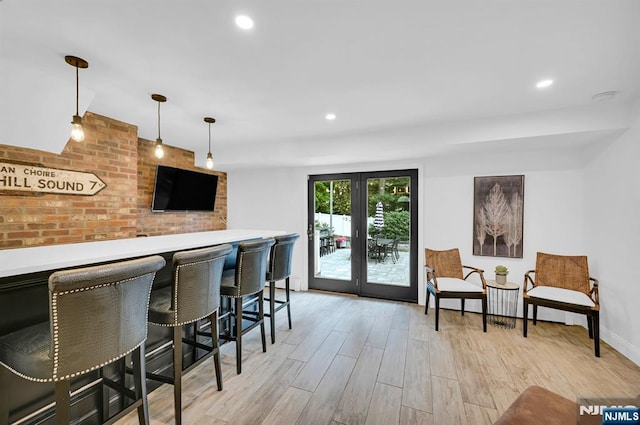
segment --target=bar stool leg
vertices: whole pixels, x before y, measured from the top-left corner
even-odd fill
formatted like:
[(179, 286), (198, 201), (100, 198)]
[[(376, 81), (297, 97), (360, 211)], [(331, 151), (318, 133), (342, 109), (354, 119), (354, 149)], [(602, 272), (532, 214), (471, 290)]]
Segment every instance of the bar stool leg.
[(288, 321), (289, 329), (292, 329), (291, 309), (290, 304), (290, 279), (288, 276), (285, 281), (285, 291), (287, 307)]
[(11, 389), (10, 387), (11, 383), (11, 379), (10, 372), (4, 366), (0, 366), (0, 387), (4, 392), (6, 389), (6, 396), (0, 397), (0, 424), (9, 424), (9, 410)]
[[(109, 391), (107, 387), (106, 389), (103, 383), (99, 385), (99, 394), (101, 402), (98, 407), (98, 411), (101, 423), (105, 423), (109, 416)], [(99, 368), (99, 377), (104, 380), (105, 376), (104, 375), (104, 368)]]
[(141, 399), (141, 405), (137, 407), (139, 422), (140, 424), (149, 425), (149, 413), (147, 397), (146, 380), (145, 351), (144, 344), (143, 342), (138, 348), (133, 351), (132, 356), (133, 368), (134, 388), (136, 399)]
[(175, 326), (173, 329), (173, 357), (174, 369), (173, 373), (174, 395), (174, 407), (175, 421), (176, 425), (181, 425), (181, 413), (182, 409), (181, 402), (181, 383), (182, 361), (182, 326)]
[(55, 421), (56, 425), (62, 425), (70, 423), (70, 381), (67, 380), (55, 381), (55, 401), (56, 405), (55, 410)]
[[(261, 336), (263, 349), (263, 352), (266, 352), (266, 340), (265, 336), (264, 313), (264, 304), (263, 306), (264, 298), (264, 290), (263, 290), (259, 292), (258, 296), (259, 316), (261, 332)], [(273, 316), (272, 315), (271, 320), (273, 320)]]
[(271, 344), (275, 344), (275, 281), (269, 281), (269, 296), (270, 318)]
[(236, 314), (235, 329), (236, 349), (236, 354), (237, 374), (241, 374), (242, 346), (242, 297), (237, 297), (236, 300), (235, 312)]
[(218, 329), (218, 312), (217, 310), (212, 313), (211, 318), (212, 343), (214, 364), (218, 391), (221, 391), (223, 389), (223, 385), (221, 369), (220, 356), (219, 352)]

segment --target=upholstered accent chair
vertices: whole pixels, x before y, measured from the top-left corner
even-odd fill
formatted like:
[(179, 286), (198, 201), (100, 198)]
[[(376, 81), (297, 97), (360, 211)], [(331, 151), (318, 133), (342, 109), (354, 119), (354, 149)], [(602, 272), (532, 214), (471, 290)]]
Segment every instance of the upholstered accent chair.
[[(229, 301), (227, 311), (220, 316), (221, 319), (227, 319), (227, 326), (228, 332), (222, 333), (220, 337), (227, 340), (236, 342), (236, 358), (237, 374), (241, 374), (242, 354), (242, 335), (260, 325), (263, 350), (266, 353), (266, 343), (264, 323), (264, 289), (267, 273), (267, 262), (270, 249), (276, 242), (273, 238), (259, 240), (243, 242), (238, 245), (235, 269), (224, 270), (222, 280), (221, 295)], [(257, 304), (257, 312), (244, 308)], [(248, 326), (243, 326), (243, 321), (249, 322)], [(234, 306), (231, 305), (231, 299), (235, 300)]]
[[(25, 379), (37, 382), (53, 382), (55, 386), (55, 424), (70, 424), (70, 384), (72, 379), (98, 369), (103, 384), (117, 390), (134, 400), (133, 406), (137, 406), (139, 424), (149, 424), (145, 370), (144, 344), (147, 337), (147, 322), (149, 298), (155, 273), (165, 265), (165, 261), (160, 255), (146, 258), (55, 272), (49, 278), (49, 321), (33, 325), (0, 337), (0, 380), (3, 396), (0, 402), (0, 423), (5, 424), (9, 423), (8, 399), (10, 380), (9, 370)], [(101, 371), (103, 367), (125, 357), (132, 352), (134, 391), (104, 376)], [(100, 405), (101, 423), (108, 420), (109, 410)]]
[(538, 425), (542, 424), (547, 425), (592, 424), (596, 423), (601, 424), (600, 417), (595, 418), (597, 422), (586, 416), (581, 418), (578, 416), (579, 409), (579, 405), (574, 401), (536, 385), (532, 385), (525, 390), (520, 395), (507, 409), (493, 425)]
[[(269, 282), (269, 297), (264, 299), (269, 302), (269, 313), (264, 313), (270, 320), (271, 342), (275, 344), (275, 313), (283, 308), (287, 307), (288, 323), (289, 329), (292, 329), (290, 300), (290, 280), (293, 252), (295, 243), (300, 235), (296, 233), (275, 237), (275, 243), (271, 248), (269, 258), (269, 263), (266, 280)], [(276, 299), (276, 293), (275, 282), (285, 280), (285, 300)]]
[(529, 305), (533, 305), (533, 324), (537, 325), (537, 318), (538, 306), (562, 310), (586, 315), (587, 319), (589, 337), (594, 340), (594, 351), (596, 357), (600, 357), (599, 314), (600, 309), (598, 287), (598, 280), (589, 276), (587, 256), (573, 256), (557, 255), (538, 252), (536, 260), (536, 268), (526, 272), (523, 287), (523, 336), (527, 338), (528, 312)]
[[(194, 353), (199, 348), (209, 352), (213, 356), (218, 390), (223, 388), (218, 342), (218, 309), (220, 305), (220, 290), (223, 268), (226, 257), (232, 250), (232, 245), (224, 245), (173, 253), (173, 269), (171, 286), (152, 290), (149, 310), (149, 322), (155, 325), (173, 328), (173, 377), (168, 377), (147, 372), (147, 378), (174, 385), (174, 399), (175, 423), (180, 425), (182, 420), (181, 388), (183, 356), (182, 343), (188, 343), (194, 347)], [(201, 319), (209, 319), (211, 328), (211, 346), (199, 343), (197, 338), (200, 333), (197, 324)], [(194, 324), (194, 340), (183, 339), (183, 325)]]
[[(482, 269), (463, 265), (457, 248), (439, 251), (426, 248), (425, 253), (425, 269), (427, 276), (425, 314), (428, 314), (430, 295), (435, 296), (435, 331), (439, 329), (440, 298), (452, 298), (461, 300), (461, 314), (464, 315), (466, 299), (480, 299), (482, 304), (482, 311), (483, 331), (487, 332), (487, 306), (486, 283)], [(475, 273), (479, 274), (481, 286), (475, 284), (466, 280)], [(471, 270), (463, 277), (463, 269)]]

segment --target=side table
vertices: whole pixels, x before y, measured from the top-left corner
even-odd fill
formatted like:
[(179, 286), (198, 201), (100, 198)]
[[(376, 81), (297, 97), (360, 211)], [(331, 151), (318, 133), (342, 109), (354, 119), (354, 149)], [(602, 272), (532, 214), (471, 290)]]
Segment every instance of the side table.
[(494, 280), (486, 280), (487, 288), (488, 318), (490, 323), (498, 327), (509, 328), (515, 328), (518, 296), (520, 287), (516, 284), (512, 282), (507, 282), (504, 284), (499, 284)]

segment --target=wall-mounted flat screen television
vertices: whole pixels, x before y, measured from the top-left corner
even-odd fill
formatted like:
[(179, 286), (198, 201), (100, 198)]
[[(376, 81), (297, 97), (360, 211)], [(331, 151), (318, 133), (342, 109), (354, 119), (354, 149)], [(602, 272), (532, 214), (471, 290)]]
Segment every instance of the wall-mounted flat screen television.
[(182, 169), (161, 165), (157, 165), (152, 202), (152, 211), (156, 212), (169, 211), (214, 211), (215, 205), (215, 200), (217, 188), (218, 176), (195, 171)]

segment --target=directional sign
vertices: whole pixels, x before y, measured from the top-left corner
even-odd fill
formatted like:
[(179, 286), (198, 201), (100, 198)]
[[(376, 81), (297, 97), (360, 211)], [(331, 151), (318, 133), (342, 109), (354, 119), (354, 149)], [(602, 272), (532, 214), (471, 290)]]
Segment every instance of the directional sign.
[(107, 186), (102, 180), (92, 173), (81, 172), (59, 169), (28, 165), (0, 162), (0, 191), (11, 191), (64, 194), (85, 195), (92, 196)]

